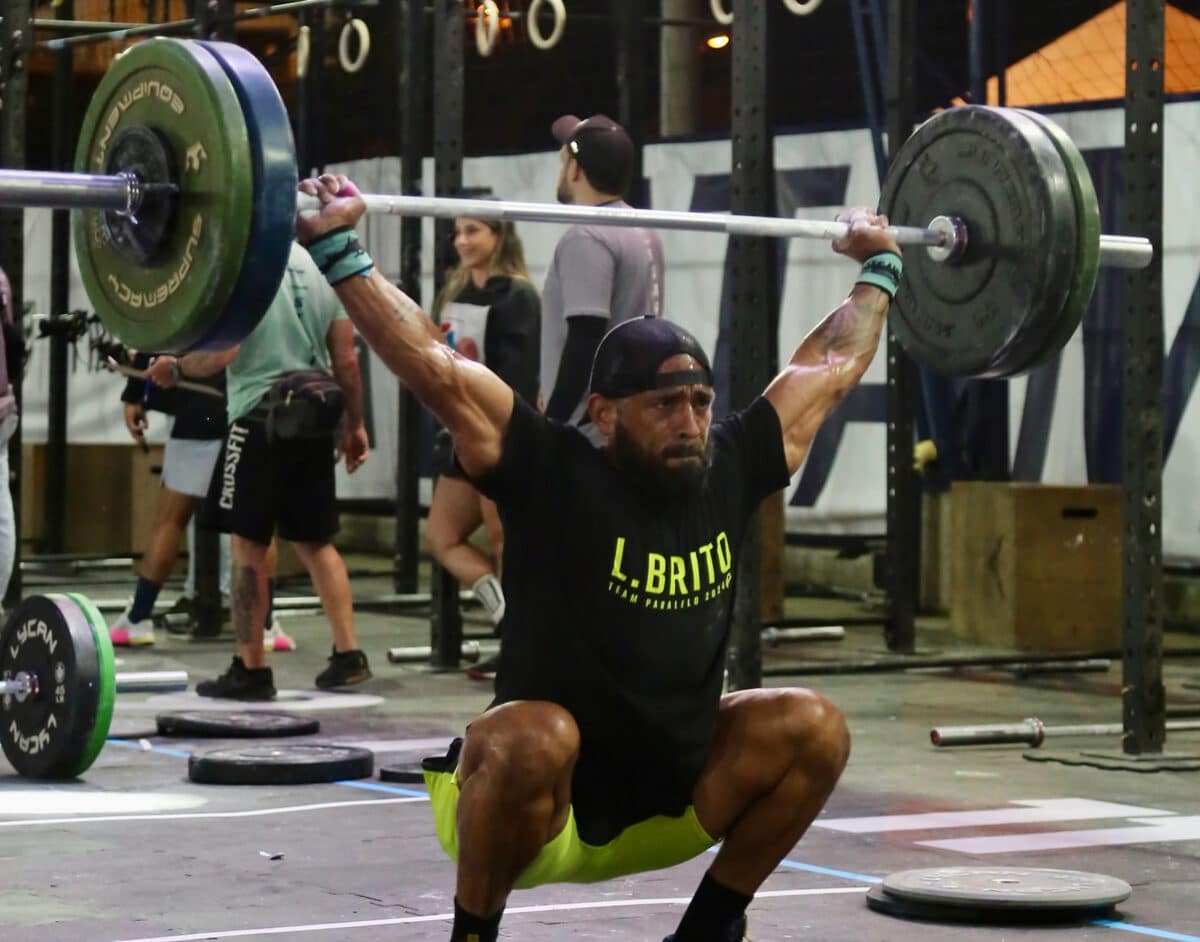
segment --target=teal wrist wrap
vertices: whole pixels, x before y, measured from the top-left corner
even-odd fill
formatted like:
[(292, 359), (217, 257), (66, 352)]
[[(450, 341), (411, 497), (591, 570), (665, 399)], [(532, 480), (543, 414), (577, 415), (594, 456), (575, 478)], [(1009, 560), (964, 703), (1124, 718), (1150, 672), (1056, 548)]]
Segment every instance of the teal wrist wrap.
[(872, 285), (886, 292), (890, 298), (895, 298), (903, 268), (903, 263), (901, 257), (895, 253), (889, 251), (879, 253), (870, 257), (864, 262), (856, 283), (863, 283)]
[(362, 247), (353, 228), (343, 227), (324, 234), (307, 246), (308, 251), (331, 286), (356, 275), (367, 275), (374, 267), (373, 261), (369, 255)]

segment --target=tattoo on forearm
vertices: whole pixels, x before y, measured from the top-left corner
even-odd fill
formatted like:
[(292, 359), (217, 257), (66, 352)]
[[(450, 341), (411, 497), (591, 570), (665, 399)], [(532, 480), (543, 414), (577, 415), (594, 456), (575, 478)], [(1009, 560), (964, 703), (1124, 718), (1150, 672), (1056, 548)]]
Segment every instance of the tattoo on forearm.
[(259, 596), (259, 583), (257, 571), (251, 566), (242, 566), (237, 573), (232, 590), (232, 618), (236, 637), (239, 643), (250, 644), (253, 640), (253, 616)]
[(876, 303), (865, 303), (849, 300), (831, 313), (817, 329), (825, 352), (836, 357), (852, 357), (862, 353), (873, 352), (877, 344), (882, 324), (882, 315), (887, 305)]

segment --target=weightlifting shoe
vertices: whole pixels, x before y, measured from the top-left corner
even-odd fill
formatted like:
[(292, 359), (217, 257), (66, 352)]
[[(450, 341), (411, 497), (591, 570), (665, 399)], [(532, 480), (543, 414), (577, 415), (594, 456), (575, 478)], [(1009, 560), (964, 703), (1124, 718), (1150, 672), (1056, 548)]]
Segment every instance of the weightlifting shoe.
[(272, 670), (268, 667), (250, 669), (246, 667), (241, 657), (234, 655), (229, 670), (212, 680), (202, 681), (196, 685), (196, 694), (204, 697), (250, 701), (269, 701), (274, 699), (276, 695)]
[(148, 618), (133, 623), (129, 618), (129, 612), (125, 611), (109, 630), (111, 643), (115, 646), (149, 646), (155, 643), (153, 624), (153, 620)]
[(315, 679), (315, 685), (320, 689), (328, 689), (361, 683), (373, 677), (366, 655), (362, 651), (357, 649), (338, 653), (335, 648), (328, 659), (328, 665)]
[(295, 651), (297, 646), (294, 640), (283, 631), (278, 619), (273, 619), (271, 625), (264, 633), (264, 651), (269, 652), (281, 653)]

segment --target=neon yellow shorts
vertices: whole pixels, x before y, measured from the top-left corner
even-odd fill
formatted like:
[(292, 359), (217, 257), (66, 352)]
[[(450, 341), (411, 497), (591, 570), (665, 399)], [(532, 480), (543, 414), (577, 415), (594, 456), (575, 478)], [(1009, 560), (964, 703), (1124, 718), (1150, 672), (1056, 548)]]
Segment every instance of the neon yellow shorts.
[[(542, 848), (541, 852), (516, 881), (516, 888), (525, 889), (545, 884), (566, 882), (589, 883), (602, 881), (634, 873), (667, 868), (695, 857), (717, 843), (700, 824), (693, 807), (689, 806), (680, 817), (654, 816), (629, 826), (607, 844), (600, 846), (586, 844), (578, 835), (573, 807), (563, 830)], [(458, 771), (437, 772), (426, 769), (423, 774), (429, 791), (439, 841), (451, 860), (458, 860), (456, 812), (459, 795)]]

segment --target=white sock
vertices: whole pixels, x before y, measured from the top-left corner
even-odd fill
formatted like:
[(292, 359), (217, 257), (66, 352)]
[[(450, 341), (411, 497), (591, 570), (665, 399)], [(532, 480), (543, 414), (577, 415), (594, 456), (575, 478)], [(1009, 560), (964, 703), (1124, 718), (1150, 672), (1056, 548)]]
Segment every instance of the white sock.
[(504, 616), (506, 604), (504, 595), (500, 581), (494, 573), (488, 573), (477, 580), (472, 586), (472, 591), (475, 597), (487, 611), (494, 624), (498, 625)]

